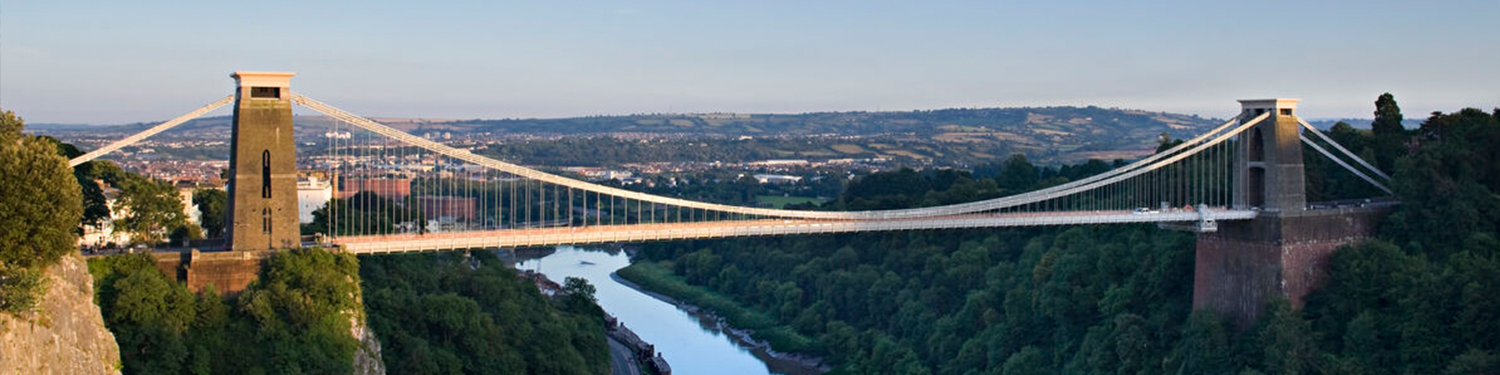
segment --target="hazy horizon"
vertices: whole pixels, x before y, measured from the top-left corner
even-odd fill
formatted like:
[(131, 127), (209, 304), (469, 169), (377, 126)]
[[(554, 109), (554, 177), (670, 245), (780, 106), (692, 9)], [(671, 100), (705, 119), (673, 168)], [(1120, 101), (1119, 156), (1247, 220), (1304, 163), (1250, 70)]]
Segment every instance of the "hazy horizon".
[[(878, 111), (851, 110), (847, 111), (772, 112), (675, 112), (606, 114), (590, 115), (585, 116), (615, 117), (725, 113), (756, 115), (801, 115), (821, 113), (876, 112)], [(532, 117), (478, 118), (410, 117), (383, 116), (368, 116), (372, 119), (424, 120), (437, 122), (448, 121), (511, 121), (552, 120), (578, 118), (582, 116)], [(168, 118), (121, 122), (56, 122), (34, 121), (25, 117), (28, 126), (40, 125), (47, 126), (123, 126), (143, 124), (155, 124), (166, 121)], [(882, 110), (878, 112), (905, 112), (956, 109), (1002, 109), (1060, 107), (1065, 106), (1030, 106), (1028, 107), (975, 107), (931, 108), (904, 110)], [(1373, 121), (1373, 116), (1357, 117), (1302, 117), (1310, 122), (1346, 120)], [(222, 107), (190, 121), (231, 117), (228, 107)], [(295, 117), (329, 117), (317, 112), (294, 106)], [(1407, 126), (1417, 125), (1429, 115), (1425, 113), (1415, 116), (1408, 114), (1404, 117)], [(1179, 113), (1136, 108), (1122, 108), (1100, 107), (1105, 109), (1128, 110), (1137, 110), (1175, 114)], [(1227, 119), (1227, 116), (1199, 116), (1208, 119)], [(1358, 127), (1367, 127), (1369, 124), (1352, 124)], [(1080, 108), (1088, 106), (1076, 106)]]
[(1392, 92), (1409, 118), (1467, 107), (1490, 109), (1500, 104), (1500, 71), (1492, 63), (1500, 60), (1500, 25), (1488, 19), (1500, 9), (1496, 2), (1361, 3), (1341, 5), (1293, 3), (1205, 4), (1195, 2), (1027, 4), (952, 3), (918, 4), (880, 2), (712, 4), (669, 2), (609, 4), (439, 4), (293, 3), (175, 4), (167, 2), (66, 4), (0, 1), (0, 105), (36, 123), (115, 124), (158, 121), (174, 117), (230, 93), (234, 70), (293, 70), (292, 90), (370, 117), (470, 119), (546, 118), (653, 113), (790, 113), (1040, 106), (1098, 106), (1226, 117), (1238, 110), (1237, 99), (1280, 97), (1302, 98), (1302, 113), (1308, 118), (1369, 118), (1377, 95)]

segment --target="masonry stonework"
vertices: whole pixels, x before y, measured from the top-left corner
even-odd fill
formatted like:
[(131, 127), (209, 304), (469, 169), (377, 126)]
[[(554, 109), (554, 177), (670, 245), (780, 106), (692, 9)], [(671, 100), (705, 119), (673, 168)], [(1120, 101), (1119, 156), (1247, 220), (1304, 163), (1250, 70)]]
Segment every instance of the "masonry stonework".
[(296, 189), (296, 162), (291, 95), (288, 82), (293, 73), (251, 72), (240, 71), (233, 74), (237, 84), (232, 133), (228, 191), (230, 197), (228, 213), (230, 226), (227, 232), (231, 251), (263, 251), (298, 247), (300, 243), (300, 235)]
[(201, 252), (197, 250), (191, 250), (178, 253), (154, 253), (157, 268), (168, 276), (185, 283), (187, 288), (196, 293), (201, 292), (211, 284), (219, 294), (229, 296), (236, 295), (246, 289), (250, 283), (258, 277), (263, 261), (273, 253), (268, 251), (259, 251)]
[(1305, 297), (1322, 285), (1329, 257), (1337, 247), (1374, 237), (1379, 221), (1390, 209), (1370, 207), (1310, 211), (1259, 218), (1253, 220), (1221, 223), (1218, 232), (1200, 234), (1197, 239), (1193, 301), (1193, 309), (1210, 309), (1244, 329), (1258, 319), (1267, 302), (1276, 297), (1286, 298), (1296, 308), (1302, 307)]
[(1263, 115), (1267, 118), (1240, 135), (1236, 140), (1234, 205), (1236, 209), (1255, 209), (1261, 212), (1254, 220), (1219, 223), (1218, 231), (1199, 234), (1196, 247), (1193, 308), (1213, 310), (1240, 328), (1247, 327), (1259, 318), (1268, 302), (1275, 298), (1285, 298), (1296, 308), (1302, 307), (1305, 297), (1322, 284), (1329, 257), (1338, 247), (1374, 236), (1379, 221), (1390, 209), (1382, 207), (1350, 207), (1334, 209), (1309, 210), (1306, 203), (1300, 127), (1295, 115), (1297, 99), (1267, 99), (1263, 100), (1242, 100), (1241, 122)]

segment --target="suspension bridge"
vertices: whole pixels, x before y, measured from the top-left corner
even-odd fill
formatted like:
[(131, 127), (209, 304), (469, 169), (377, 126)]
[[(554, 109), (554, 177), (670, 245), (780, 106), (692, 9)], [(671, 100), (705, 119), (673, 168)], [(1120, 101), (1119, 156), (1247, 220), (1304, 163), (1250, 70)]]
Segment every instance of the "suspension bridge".
[[(358, 254), (807, 234), (1091, 224), (1156, 223), (1164, 227), (1196, 231), (1224, 243), (1287, 245), (1298, 219), (1322, 215), (1303, 194), (1302, 144), (1389, 195), (1390, 177), (1296, 116), (1296, 99), (1241, 100), (1241, 111), (1224, 123), (1172, 147), (1101, 174), (1021, 194), (950, 205), (904, 209), (860, 211), (796, 210), (737, 206), (658, 195), (573, 178), (547, 167), (528, 167), (475, 153), (476, 144), (452, 145), (394, 128), (289, 90), (291, 73), (235, 72), (236, 93), (69, 161), (75, 166), (130, 145), (232, 103), (234, 110), (228, 190), (230, 194), (228, 246), (233, 251), (263, 251), (304, 246), (298, 227), (296, 181), (299, 172), (316, 171), (333, 184), (335, 198), (317, 214), (326, 228), (316, 243)], [(292, 105), (305, 107), (330, 119), (299, 129), (293, 127)], [(1293, 241), (1328, 243), (1362, 237), (1360, 223), (1349, 229)], [(1274, 221), (1275, 230), (1249, 223)], [(1337, 207), (1333, 215), (1348, 215)]]

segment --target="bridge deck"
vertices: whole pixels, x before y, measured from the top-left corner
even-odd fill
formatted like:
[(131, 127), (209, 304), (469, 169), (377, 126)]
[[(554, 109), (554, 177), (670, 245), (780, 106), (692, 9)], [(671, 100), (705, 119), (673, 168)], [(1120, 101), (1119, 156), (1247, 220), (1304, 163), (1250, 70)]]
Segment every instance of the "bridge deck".
[[(503, 248), (537, 246), (737, 237), (905, 230), (1095, 224), (1130, 223), (1182, 222), (1200, 220), (1200, 213), (1191, 211), (1173, 211), (1140, 214), (1129, 211), (1084, 211), (961, 215), (913, 219), (867, 220), (786, 220), (780, 219), (658, 224), (641, 224), (473, 231), (440, 233), (337, 237), (332, 243), (354, 254), (365, 254), (443, 250), (473, 248)], [(1254, 218), (1258, 212), (1245, 210), (1211, 211), (1205, 215), (1214, 220), (1244, 220)]]

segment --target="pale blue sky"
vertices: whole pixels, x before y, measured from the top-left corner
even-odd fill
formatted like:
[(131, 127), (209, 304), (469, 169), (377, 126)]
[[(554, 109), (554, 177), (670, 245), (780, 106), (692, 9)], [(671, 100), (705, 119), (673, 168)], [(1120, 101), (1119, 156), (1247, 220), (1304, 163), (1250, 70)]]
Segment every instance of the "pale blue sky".
[(312, 1), (131, 1), (97, 2), (0, 0), (0, 107), (16, 111), (31, 122), (116, 123), (169, 119), (231, 92), (233, 70), (294, 70), (293, 90), (366, 116), (453, 118), (549, 117), (660, 112), (780, 112), (923, 109), (984, 106), (1096, 105), (1171, 111), (1225, 117), (1238, 110), (1234, 99), (1285, 96), (1303, 98), (1303, 115), (1369, 117), (1376, 95), (1393, 91), (1409, 118), (1469, 106), (1492, 108), (1500, 103), (1500, 1), (1182, 2), (821, 2), (793, 1), (447, 2), (440, 4)]

